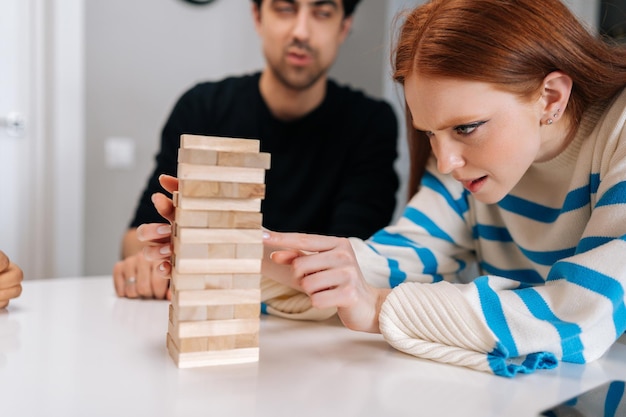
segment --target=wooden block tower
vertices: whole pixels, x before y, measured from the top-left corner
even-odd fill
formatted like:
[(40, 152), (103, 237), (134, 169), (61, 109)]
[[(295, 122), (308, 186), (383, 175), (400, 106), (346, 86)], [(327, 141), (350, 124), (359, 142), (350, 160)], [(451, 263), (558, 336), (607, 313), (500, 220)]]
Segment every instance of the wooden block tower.
[(182, 135), (178, 158), (179, 189), (173, 196), (175, 211), (172, 236), (173, 245), (172, 266), (172, 300), (170, 304), (167, 349), (179, 368), (250, 362), (257, 361), (259, 356), (260, 293), (261, 263), (263, 254), (261, 201), (265, 194), (265, 172), (270, 166), (270, 154), (260, 152), (259, 140), (189, 135)]

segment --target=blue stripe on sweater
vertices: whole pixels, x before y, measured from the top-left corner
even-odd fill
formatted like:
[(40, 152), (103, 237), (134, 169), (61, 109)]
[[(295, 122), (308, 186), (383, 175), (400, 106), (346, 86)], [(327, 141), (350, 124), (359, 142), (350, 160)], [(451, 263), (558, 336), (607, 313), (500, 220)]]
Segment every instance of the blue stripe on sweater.
[(615, 240), (619, 240), (626, 241), (626, 235), (622, 235), (624, 236), (618, 237), (591, 236), (582, 239), (579, 243), (577, 248), (576, 253), (583, 253)]
[(502, 242), (511, 242), (512, 238), (507, 228), (503, 227), (477, 224), (473, 228), (473, 238), (476, 239), (482, 238), (486, 240)]
[(613, 322), (616, 333), (616, 338), (620, 336), (626, 329), (626, 307), (624, 304), (624, 289), (618, 281), (611, 277), (586, 267), (568, 262), (562, 261), (554, 265), (549, 274), (547, 280), (550, 281), (561, 279), (566, 279), (566, 280), (605, 297), (609, 299), (613, 306)]
[[(575, 248), (568, 248), (552, 251), (532, 251), (524, 248), (516, 244), (516, 245), (524, 255), (528, 259), (537, 264), (542, 265), (550, 266), (559, 260), (574, 255), (575, 251)], [(503, 227), (477, 224), (473, 228), (473, 238), (505, 243), (513, 241), (511, 236), (507, 229)]]
[(505, 353), (505, 357), (514, 357), (518, 356), (518, 350), (512, 335), (508, 326), (506, 320), (500, 299), (496, 293), (489, 285), (489, 278), (485, 276), (481, 276), (473, 281), (478, 291), (479, 299), (481, 304), (481, 308), (487, 324), (494, 334), (501, 345), (498, 350)]
[(609, 417), (615, 417), (625, 392), (626, 384), (624, 381), (612, 381), (610, 384), (606, 395), (604, 411), (604, 416)]
[(590, 236), (580, 240), (576, 249), (576, 254), (580, 254), (596, 248), (615, 239), (612, 237), (594, 236)]
[(544, 283), (545, 281), (541, 275), (535, 269), (504, 269), (498, 268), (484, 261), (480, 261), (480, 266), (487, 274), (500, 276), (523, 283), (532, 284)]
[(482, 310), (487, 324), (494, 334), (497, 340), (496, 345), (492, 351), (487, 354), (487, 359), (491, 369), (494, 374), (507, 377), (512, 377), (519, 373), (530, 373), (537, 369), (551, 369), (557, 366), (558, 362), (554, 354), (549, 352), (537, 352), (527, 355), (524, 359), (521, 364), (511, 362), (507, 359), (518, 357), (518, 350), (505, 317), (499, 297), (493, 289), (488, 285), (488, 277), (483, 276), (476, 279), (474, 283), (477, 287)]
[(425, 229), (431, 236), (439, 238), (445, 240), (449, 242), (454, 243), (452, 238), (445, 232), (440, 228), (428, 217), (423, 213), (412, 207), (408, 207), (405, 211), (403, 216), (412, 222), (421, 227)]
[(561, 348), (563, 356), (563, 360), (576, 363), (584, 363), (585, 361), (581, 353), (584, 348), (579, 336), (582, 330), (577, 324), (563, 321), (556, 316), (542, 297), (535, 289), (529, 288), (521, 290), (515, 291), (515, 294), (520, 297), (534, 317), (540, 320), (548, 322), (554, 326), (561, 339)]
[[(388, 281), (391, 289), (402, 283), (406, 281), (407, 274), (399, 268), (398, 262), (390, 258), (386, 258), (388, 266), (390, 272)], [(369, 244), (367, 245), (375, 252), (380, 255), (376, 248)]]
[(545, 223), (553, 223), (561, 214), (579, 209), (589, 204), (592, 185), (589, 184), (570, 191), (566, 197), (562, 208), (555, 208), (544, 206), (522, 198), (511, 195), (508, 195), (499, 202), (498, 206), (505, 210), (533, 220)]
[(534, 220), (546, 223), (551, 222), (559, 216), (561, 210), (548, 207), (511, 195), (508, 195), (497, 204), (503, 209)]
[(600, 174), (598, 173), (591, 173), (589, 177), (589, 183), (590, 193), (593, 194), (597, 193), (600, 183)]
[(487, 354), (487, 359), (493, 373), (500, 376), (512, 377), (518, 374), (528, 374), (537, 369), (551, 369), (557, 366), (558, 362), (553, 354), (546, 352), (539, 352), (530, 354), (525, 357), (521, 364), (515, 363), (507, 360), (508, 356), (501, 344), (497, 344), (495, 349), (491, 352)]
[(555, 263), (562, 259), (569, 257), (575, 254), (576, 248), (567, 248), (559, 250), (549, 251), (533, 251), (522, 248), (518, 246), (524, 255), (530, 260), (538, 265), (551, 266)]
[(450, 194), (441, 181), (428, 171), (427, 170), (424, 174), (420, 185), (431, 189), (441, 196), (445, 198), (448, 204), (459, 217), (463, 218), (464, 214), (468, 211), (467, 194), (465, 191), (460, 198), (454, 199)]
[[(385, 245), (400, 247), (404, 247), (413, 249), (421, 261), (423, 266), (423, 273), (429, 275), (433, 275), (433, 281), (436, 282), (443, 280), (443, 277), (437, 273), (438, 263), (432, 251), (424, 247), (418, 245), (406, 237), (399, 234), (392, 234), (383, 229), (373, 235), (370, 240), (374, 243)], [(393, 281), (397, 285), (406, 279), (406, 273), (402, 272), (399, 268), (397, 261), (388, 258), (387, 260), (392, 273), (390, 279), (390, 285)]]
[(619, 204), (626, 204), (626, 180), (613, 185), (609, 190), (607, 190), (597, 203), (596, 207)]

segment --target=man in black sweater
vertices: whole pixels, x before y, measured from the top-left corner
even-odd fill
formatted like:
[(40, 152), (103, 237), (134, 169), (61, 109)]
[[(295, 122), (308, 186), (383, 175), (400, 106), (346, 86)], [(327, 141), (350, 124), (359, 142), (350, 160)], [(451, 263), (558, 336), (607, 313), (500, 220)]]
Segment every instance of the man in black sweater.
[(360, 0), (253, 0), (252, 10), (256, 29), (261, 39), (266, 65), (262, 72), (196, 85), (181, 96), (162, 130), (161, 147), (156, 157), (156, 166), (140, 199), (136, 211), (122, 242), (122, 260), (115, 265), (113, 275), (117, 295), (124, 297), (163, 298), (167, 296), (169, 281), (162, 279), (154, 263), (145, 259), (135, 230), (140, 224), (165, 222), (152, 205), (151, 195), (164, 191), (157, 180), (160, 174), (176, 175), (177, 157), (181, 134), (192, 134), (261, 139), (261, 151), (271, 153), (271, 168), (266, 175), (266, 196), (262, 203), (263, 225), (272, 231), (292, 231), (366, 238), (390, 222), (394, 210), (398, 180), (393, 166), (396, 156), (397, 122), (390, 105), (328, 79), (327, 73), (351, 28), (353, 11)]

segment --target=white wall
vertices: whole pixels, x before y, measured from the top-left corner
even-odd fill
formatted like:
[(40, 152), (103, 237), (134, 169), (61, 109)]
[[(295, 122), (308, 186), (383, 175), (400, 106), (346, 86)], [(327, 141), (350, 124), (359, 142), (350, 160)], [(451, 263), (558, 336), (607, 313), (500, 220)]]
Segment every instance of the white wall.
[[(183, 91), (199, 81), (221, 78), (225, 75), (243, 73), (262, 68), (263, 62), (259, 44), (252, 21), (250, 0), (219, 0), (207, 6), (193, 6), (178, 0), (86, 0), (85, 28), (86, 62), (86, 189), (85, 274), (109, 274), (118, 257), (121, 237), (126, 228), (147, 178), (153, 167), (154, 156), (158, 147), (161, 129), (175, 101)], [(388, 67), (384, 42), (386, 1), (363, 0), (355, 15), (355, 25), (331, 73), (340, 81), (349, 80), (353, 86), (365, 89), (374, 95), (381, 96), (383, 89), (383, 67)], [(135, 161), (129, 169), (110, 169), (105, 164), (105, 144), (110, 137), (128, 139), (135, 144)]]
[(26, 279), (60, 276), (81, 275), (83, 266), (83, 178), (84, 112), (82, 31), (83, 27), (82, 0), (3, 0), (0, 4), (0, 26), (2, 33), (0, 40), (0, 116), (6, 115), (7, 111), (17, 111), (23, 115), (24, 128), (18, 137), (6, 137), (4, 130), (0, 132), (0, 175), (4, 185), (0, 199), (0, 247), (23, 269)]
[[(133, 212), (140, 192), (152, 168), (161, 128), (175, 101), (181, 93), (197, 81), (220, 78), (228, 74), (242, 73), (261, 68), (263, 61), (251, 18), (249, 0), (219, 0), (208, 6), (196, 7), (177, 0), (109, 0), (105, 1), (85, 0), (86, 89), (86, 115), (85, 264), (86, 274), (109, 274), (118, 256), (120, 239)], [(396, 167), (401, 176), (397, 216), (401, 213), (405, 199), (405, 188), (408, 165), (404, 135), (402, 94), (390, 79), (390, 33), (392, 22), (399, 10), (421, 4), (423, 0), (362, 0), (355, 15), (355, 25), (331, 73), (338, 80), (366, 90), (376, 96), (384, 96), (393, 104), (400, 123), (400, 155)], [(125, 169), (112, 169), (105, 166), (105, 142), (112, 137), (129, 138), (135, 145), (135, 157), (132, 167)], [(593, 23), (598, 0), (565, 0), (581, 16)]]

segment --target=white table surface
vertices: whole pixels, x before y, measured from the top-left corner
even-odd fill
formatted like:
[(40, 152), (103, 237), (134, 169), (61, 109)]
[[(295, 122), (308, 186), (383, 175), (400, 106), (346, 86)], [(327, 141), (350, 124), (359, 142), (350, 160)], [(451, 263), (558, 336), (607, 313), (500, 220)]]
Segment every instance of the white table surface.
[(587, 365), (562, 364), (555, 369), (509, 379), (415, 358), (395, 350), (385, 343), (382, 336), (349, 331), (336, 320), (321, 322), (300, 322), (267, 316), (261, 317), (260, 358), (259, 363), (178, 369), (168, 355), (165, 346), (168, 316), (168, 301), (122, 299), (115, 297), (111, 277), (88, 277), (30, 281), (24, 282), (22, 297), (12, 301), (7, 310), (0, 310), (0, 415), (10, 417), (50, 416), (81, 417), (112, 416), (204, 416), (266, 416), (270, 417), (291, 416), (535, 416), (543, 409), (609, 380), (626, 378), (626, 341), (623, 336), (602, 359)]

